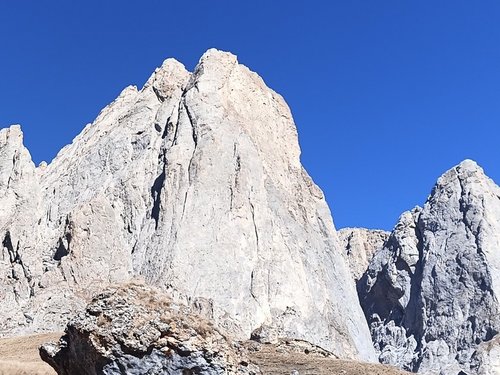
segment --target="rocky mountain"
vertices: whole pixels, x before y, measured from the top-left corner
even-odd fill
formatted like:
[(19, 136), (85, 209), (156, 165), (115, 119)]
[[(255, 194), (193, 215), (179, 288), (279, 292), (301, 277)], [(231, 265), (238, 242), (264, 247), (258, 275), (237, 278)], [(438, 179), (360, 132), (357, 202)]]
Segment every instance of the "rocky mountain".
[(474, 161), (466, 160), (439, 178), (423, 208), (418, 207), (402, 215), (382, 250), (375, 255), (366, 272), (358, 283), (359, 297), (371, 330), (373, 341), (381, 362), (393, 364), (411, 371), (430, 374), (500, 374), (499, 358), (500, 306), (500, 189)]
[(248, 338), (256, 330), (309, 341), (343, 358), (376, 360), (369, 333), (329, 210), (322, 193), (301, 166), (296, 130), (290, 111), (282, 98), (266, 86), (259, 76), (238, 63), (235, 55), (210, 49), (203, 56), (192, 74), (178, 62), (169, 58), (153, 74), (141, 90), (130, 86), (49, 163), (35, 167), (22, 142), (22, 134), (18, 125), (0, 131), (0, 236), (3, 245), (0, 266), (0, 334), (8, 335), (61, 329), (75, 312), (83, 309), (89, 296), (107, 284), (141, 277), (149, 284), (160, 287), (176, 300), (183, 301), (239, 338)]
[[(324, 195), (301, 166), (297, 134), (291, 113), (283, 99), (229, 53), (209, 49), (203, 56), (192, 74), (172, 58), (165, 61), (140, 90), (129, 86), (51, 162), (34, 166), (18, 125), (0, 131), (0, 332), (0, 337), (60, 330), (70, 321), (62, 342), (45, 348), (44, 358), (61, 373), (87, 372), (89, 362), (113, 374), (125, 368), (138, 372), (166, 368), (173, 372), (197, 367), (206, 372), (290, 373), (287, 363), (306, 372), (327, 373), (338, 366), (337, 359), (376, 360), (418, 373), (451, 375), (500, 373), (500, 188), (470, 159), (449, 170), (439, 179), (425, 205), (402, 214), (392, 233), (352, 227), (336, 232)], [(84, 350), (86, 363), (77, 365), (72, 344)], [(129, 282), (138, 279), (164, 292), (158, 292)], [(124, 289), (105, 289), (114, 283), (131, 286)]]
[(391, 233), (381, 230), (376, 230), (361, 228), (343, 228), (337, 231), (342, 246), (345, 250), (349, 266), (356, 281), (357, 281), (362, 277), (375, 253), (382, 249), (390, 234)]

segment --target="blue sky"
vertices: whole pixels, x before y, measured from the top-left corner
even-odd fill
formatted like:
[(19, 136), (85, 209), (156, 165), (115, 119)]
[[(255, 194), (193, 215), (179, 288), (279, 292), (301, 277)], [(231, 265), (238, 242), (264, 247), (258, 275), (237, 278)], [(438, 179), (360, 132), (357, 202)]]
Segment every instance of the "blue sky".
[(18, 0), (0, 2), (0, 128), (20, 122), (34, 161), (49, 160), (129, 84), (141, 86), (154, 69), (167, 57), (175, 57), (191, 70), (205, 49), (214, 47), (236, 53), (241, 62), (260, 74), (268, 85), (283, 95), (291, 108), (298, 128), (304, 166), (325, 193), (338, 227), (351, 226), (390, 229), (403, 211), (424, 202), (438, 176), (465, 158), (475, 159), (495, 181), (500, 182), (500, 2), (491, 0), (473, 1), (414, 1), (392, 0), (306, 1), (254, 0), (245, 2), (224, 0), (202, 1), (35, 1)]

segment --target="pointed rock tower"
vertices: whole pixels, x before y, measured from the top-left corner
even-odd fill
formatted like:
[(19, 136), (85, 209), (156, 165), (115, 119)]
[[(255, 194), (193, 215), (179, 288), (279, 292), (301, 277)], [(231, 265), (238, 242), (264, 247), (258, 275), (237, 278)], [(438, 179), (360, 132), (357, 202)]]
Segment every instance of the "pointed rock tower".
[[(74, 310), (81, 306), (86, 296), (109, 282), (118, 282), (138, 276), (188, 302), (201, 312), (239, 336), (247, 339), (254, 330), (307, 340), (346, 358), (371, 360), (375, 358), (369, 334), (324, 196), (302, 167), (296, 129), (288, 107), (281, 97), (266, 86), (259, 76), (238, 63), (234, 55), (212, 49), (206, 52), (191, 75), (180, 63), (170, 59), (157, 69), (141, 90), (130, 86), (46, 166), (35, 169), (20, 141), (20, 131), (16, 127), (1, 133), (0, 186), (2, 211), (0, 229), (4, 245), (0, 283), (4, 298), (0, 304), (3, 318), (0, 328), (2, 334), (60, 328)], [(12, 154), (18, 156), (13, 167)]]
[(373, 340), (381, 362), (397, 365), (408, 370), (434, 374), (497, 374), (483, 370), (492, 366), (493, 353), (498, 353), (498, 333), (500, 329), (500, 189), (474, 161), (466, 160), (441, 176), (424, 206), (403, 214), (382, 250), (376, 254), (358, 285), (360, 300), (370, 326)]

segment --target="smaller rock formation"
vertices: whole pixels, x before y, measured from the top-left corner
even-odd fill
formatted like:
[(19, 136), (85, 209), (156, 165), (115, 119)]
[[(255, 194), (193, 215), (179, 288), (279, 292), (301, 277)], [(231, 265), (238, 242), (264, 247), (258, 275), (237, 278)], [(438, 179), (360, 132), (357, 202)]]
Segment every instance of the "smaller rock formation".
[(368, 265), (376, 252), (382, 249), (385, 243), (389, 237), (390, 233), (382, 230), (375, 230), (363, 228), (343, 228), (338, 231), (339, 239), (347, 257), (350, 269), (356, 281), (360, 279), (368, 267)]
[(496, 366), (499, 351), (498, 340), (493, 339), (500, 331), (500, 189), (473, 160), (465, 160), (439, 178), (423, 208), (418, 207), (402, 215), (382, 250), (375, 255), (363, 277), (358, 283), (359, 297), (371, 330), (373, 342), (381, 362), (394, 365), (413, 372), (444, 375), (471, 374), (499, 374), (491, 369)]
[(133, 283), (110, 288), (97, 295), (85, 309), (70, 321), (63, 336), (58, 343), (49, 343), (42, 346), (40, 352), (42, 359), (50, 364), (60, 375), (135, 374), (206, 374), (210, 375), (234, 373), (243, 374), (260, 374), (258, 367), (250, 364), (241, 345), (231, 339), (212, 325), (212, 323), (193, 313), (187, 306), (173, 302), (169, 297), (148, 286)]

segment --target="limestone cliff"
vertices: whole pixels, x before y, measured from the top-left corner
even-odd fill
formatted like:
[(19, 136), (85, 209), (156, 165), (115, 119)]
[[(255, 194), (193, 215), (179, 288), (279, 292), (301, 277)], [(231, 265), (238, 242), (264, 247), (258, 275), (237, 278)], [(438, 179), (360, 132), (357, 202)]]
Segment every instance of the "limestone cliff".
[(321, 191), (302, 168), (296, 130), (290, 111), (282, 98), (266, 86), (259, 76), (238, 63), (234, 55), (209, 49), (191, 74), (176, 60), (168, 59), (153, 74), (141, 90), (129, 86), (49, 164), (35, 168), (21, 142), (22, 136), (18, 126), (0, 132), (0, 235), (3, 242), (0, 285), (2, 295), (0, 333), (4, 335), (62, 328), (72, 313), (83, 306), (86, 297), (109, 282), (119, 282), (138, 276), (195, 306), (219, 325), (246, 339), (256, 328), (271, 327), (280, 335), (307, 340), (343, 357), (370, 360), (375, 358), (369, 334), (327, 205)]
[(423, 208), (418, 207), (402, 215), (382, 250), (376, 254), (358, 285), (360, 300), (370, 326), (373, 340), (381, 362), (393, 364), (412, 371), (434, 374), (498, 374), (498, 337), (494, 339), (500, 330), (500, 189), (474, 161), (466, 160), (440, 177)]
[(377, 230), (361, 228), (343, 228), (338, 231), (338, 235), (343, 248), (347, 257), (348, 263), (355, 280), (358, 281), (362, 276), (366, 270), (375, 253), (382, 249), (389, 236), (390, 233), (382, 230)]

